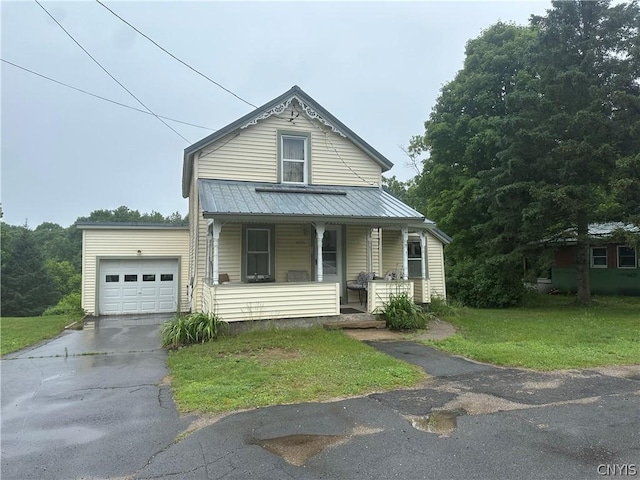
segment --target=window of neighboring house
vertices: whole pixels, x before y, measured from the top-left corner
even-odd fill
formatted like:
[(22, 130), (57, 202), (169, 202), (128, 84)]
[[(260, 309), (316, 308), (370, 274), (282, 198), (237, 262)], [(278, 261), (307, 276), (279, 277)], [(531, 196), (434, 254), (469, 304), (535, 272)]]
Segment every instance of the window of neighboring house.
[(421, 245), (420, 241), (408, 241), (408, 276), (411, 278), (422, 278), (421, 257)]
[(607, 247), (591, 247), (591, 268), (607, 268)]
[(285, 183), (306, 184), (308, 176), (308, 136), (281, 135), (281, 181)]
[(271, 276), (271, 259), (272, 255), (271, 246), (271, 230), (267, 228), (246, 228), (246, 248), (245, 275), (248, 280), (257, 276)]
[(617, 262), (618, 268), (636, 268), (637, 264), (636, 253), (634, 247), (626, 246), (618, 246), (617, 248), (618, 264)]

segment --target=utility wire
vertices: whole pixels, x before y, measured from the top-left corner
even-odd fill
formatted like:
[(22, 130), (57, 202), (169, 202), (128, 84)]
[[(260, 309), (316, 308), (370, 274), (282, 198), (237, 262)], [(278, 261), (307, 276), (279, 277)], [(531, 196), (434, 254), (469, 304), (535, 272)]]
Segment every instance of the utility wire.
[[(1, 58), (0, 61), (27, 72), (45, 79), (55, 83), (77, 91), (96, 98), (148, 115), (153, 115), (150, 112), (125, 104), (110, 99), (84, 90), (62, 82), (19, 65)], [(215, 131), (216, 129), (195, 124), (160, 115), (158, 117), (168, 120), (186, 125), (211, 131)]]
[(78, 42), (62, 25), (38, 0), (34, 0), (44, 11), (73, 41), (80, 48), (108, 75), (130, 95), (148, 111), (167, 127), (188, 143), (192, 143), (157, 115), (136, 96), (119, 81)]
[(112, 10), (99, 0), (95, 1), (124, 23), (151, 42), (157, 47), (174, 59), (209, 81), (248, 105), (257, 109), (259, 107), (241, 97), (235, 93), (209, 77), (193, 67), (170, 52), (161, 46), (159, 44)]

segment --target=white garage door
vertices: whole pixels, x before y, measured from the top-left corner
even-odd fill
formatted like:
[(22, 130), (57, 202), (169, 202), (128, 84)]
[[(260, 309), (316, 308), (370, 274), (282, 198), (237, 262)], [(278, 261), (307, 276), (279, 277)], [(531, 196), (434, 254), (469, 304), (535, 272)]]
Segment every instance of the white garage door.
[(100, 260), (99, 276), (99, 294), (100, 314), (123, 314), (173, 312), (177, 311), (178, 285), (178, 260), (140, 260)]

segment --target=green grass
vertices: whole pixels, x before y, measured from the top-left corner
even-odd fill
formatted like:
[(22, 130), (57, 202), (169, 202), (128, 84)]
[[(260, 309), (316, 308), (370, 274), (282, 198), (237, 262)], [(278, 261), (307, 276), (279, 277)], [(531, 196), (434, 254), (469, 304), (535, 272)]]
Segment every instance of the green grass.
[(538, 296), (530, 306), (524, 308), (504, 309), (481, 309), (459, 308), (440, 317), (458, 327), (459, 333), (445, 340), (424, 342), (446, 351), (484, 362), (508, 366), (515, 366), (543, 370), (629, 364), (640, 364), (640, 297), (597, 297), (589, 308), (575, 306), (573, 297), (561, 296)]
[(317, 328), (313, 329), (258, 331), (232, 336), (171, 352), (168, 362), (171, 372), (174, 397), (180, 411), (218, 412), (272, 405), (330, 399), (410, 386), (414, 385), (426, 376), (420, 369), (385, 355), (339, 331), (328, 331)]
[(22, 317), (4, 317), (0, 319), (0, 355), (4, 355), (27, 347), (42, 341), (56, 336), (63, 330), (65, 326), (80, 318), (71, 318), (67, 315), (56, 315), (52, 316)]

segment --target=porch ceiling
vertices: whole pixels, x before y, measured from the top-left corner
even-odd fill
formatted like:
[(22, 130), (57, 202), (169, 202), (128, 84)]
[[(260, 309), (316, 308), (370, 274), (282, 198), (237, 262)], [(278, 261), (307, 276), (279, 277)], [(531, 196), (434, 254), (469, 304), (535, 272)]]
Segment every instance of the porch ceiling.
[(425, 219), (420, 213), (378, 187), (365, 187), (310, 185), (305, 186), (219, 180), (198, 179), (198, 187), (204, 217), (233, 217), (256, 221), (276, 217), (288, 221), (317, 219), (328, 222), (371, 223), (389, 224), (394, 223), (422, 223)]

